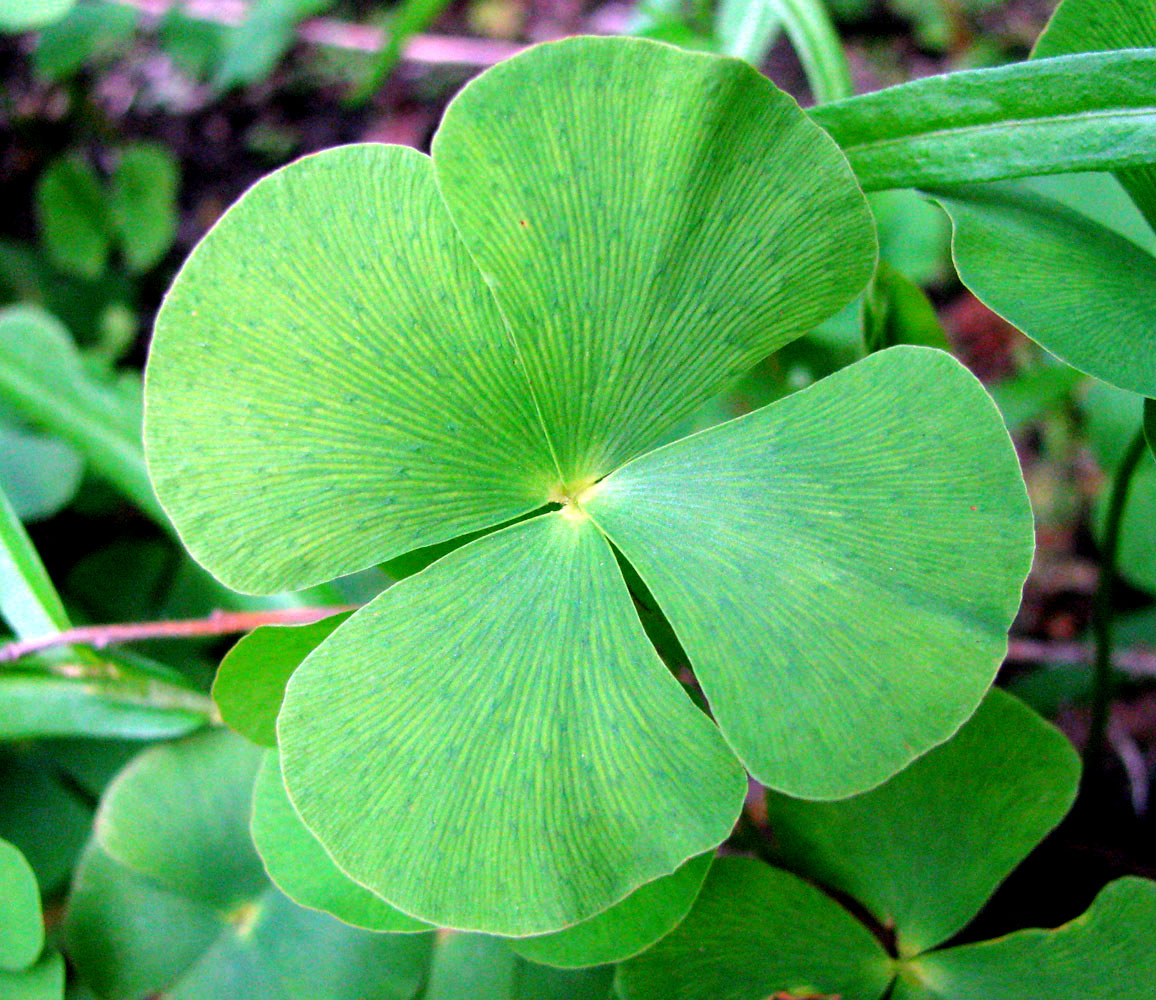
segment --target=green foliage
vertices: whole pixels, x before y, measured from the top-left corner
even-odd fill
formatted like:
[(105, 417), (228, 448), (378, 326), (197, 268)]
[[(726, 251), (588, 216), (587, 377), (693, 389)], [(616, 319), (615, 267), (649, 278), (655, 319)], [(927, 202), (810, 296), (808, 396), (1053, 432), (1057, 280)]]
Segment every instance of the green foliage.
[(248, 6), (245, 17), (239, 27), (228, 36), (212, 81), (213, 87), (220, 91), (251, 84), (266, 78), (291, 46), (297, 23), (323, 11), (332, 5), (333, 0), (256, 0)]
[(803, 803), (773, 794), (767, 802), (782, 862), (816, 885), (845, 895), (897, 938), (899, 956), (890, 959), (872, 935), (832, 899), (791, 873), (746, 860), (719, 860), (687, 920), (655, 948), (621, 967), (618, 987), (625, 1000), (757, 1000), (781, 991), (794, 995), (839, 995), (848, 1000), (878, 1000), (883, 996), (961, 1000), (1031, 996), (1037, 1000), (1067, 1000), (1072, 996), (1141, 998), (1147, 994), (1153, 962), (1149, 939), (1156, 902), (1156, 882), (1126, 878), (1110, 885), (1084, 917), (1055, 931), (1025, 931), (983, 944), (932, 950), (964, 925), (1029, 849), (1060, 820), (1074, 798), (1080, 767), (1065, 738), (1009, 696), (995, 690), (958, 735), (876, 790), (837, 803)]
[(428, 937), (371, 935), (294, 906), (269, 884), (248, 834), (250, 792), (261, 753), (230, 733), (214, 732), (144, 752), (110, 787), (101, 804), (95, 835), (78, 872), (66, 920), (67, 951), (88, 986), (101, 998), (128, 1000), (161, 991), (181, 1000), (230, 996), (340, 1000), (407, 1000), (416, 994), (422, 982), (430, 944)]
[(154, 267), (168, 251), (176, 234), (176, 202), (179, 179), (178, 167), (171, 153), (163, 146), (141, 142), (119, 149), (107, 189), (89, 162), (75, 155), (58, 159), (44, 172), (37, 190), (37, 204), (43, 241), (50, 258), (65, 271), (90, 280), (100, 277), (107, 267), (114, 246), (119, 247), (129, 273), (141, 273)]
[[(61, 81), (73, 76), (88, 63), (105, 59), (126, 47), (133, 36), (139, 21), (139, 13), (130, 6), (105, 2), (84, 2), (74, 6), (70, 4), (66, 16), (47, 25), (39, 36), (33, 56), (33, 64), (38, 74), (50, 81)], [(19, 3), (29, 0), (15, 0)]]
[(864, 189), (926, 187), (1016, 178), (1029, 175), (1132, 166), (1150, 160), (1156, 126), (1156, 49), (1074, 55), (926, 78), (813, 109), (811, 117), (830, 132), (845, 151)]
[(903, 344), (949, 349), (946, 335), (931, 303), (918, 285), (881, 259), (863, 300), (861, 315), (866, 349), (871, 352)]
[(54, 952), (43, 953), (45, 939), (39, 891), (34, 873), (19, 848), (0, 838), (0, 995), (7, 1000), (62, 1000), (64, 988), (64, 964), (60, 955)]
[[(792, 103), (742, 63), (633, 41), (580, 39), (539, 47), (478, 77), (453, 102), (434, 141), (433, 161), (395, 147), (348, 147), (305, 159), (255, 186), (211, 233), (182, 271), (160, 317), (148, 374), (148, 447), (155, 486), (193, 554), (235, 586), (260, 591), (315, 582), (557, 504), (558, 510), (477, 539), (395, 586), (335, 631), (294, 672), (277, 725), (282, 769), (291, 805), (344, 873), (404, 912), (439, 925), (511, 935), (544, 934), (586, 921), (723, 840), (743, 799), (739, 765), (712, 724), (688, 702), (644, 635), (604, 532), (638, 571), (685, 646), (729, 746), (761, 781), (813, 797), (845, 795), (877, 784), (959, 727), (991, 681), (1030, 557), (1030, 517), (1014, 456), (995, 410), (971, 377), (945, 354), (907, 348), (885, 353), (767, 411), (630, 461), (750, 365), (847, 303), (870, 275), (874, 248), (867, 206), (835, 147)], [(461, 787), (464, 800), (447, 802), (430, 771)], [(891, 576), (875, 578), (884, 552)]]
[(76, 0), (0, 0), (0, 31), (17, 32), (40, 28), (64, 17)]

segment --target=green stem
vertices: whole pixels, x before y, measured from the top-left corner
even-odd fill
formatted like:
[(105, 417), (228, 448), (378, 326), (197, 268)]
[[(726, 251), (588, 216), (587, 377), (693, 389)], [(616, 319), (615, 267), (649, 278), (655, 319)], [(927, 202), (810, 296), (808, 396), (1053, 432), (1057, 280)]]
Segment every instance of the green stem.
[(1107, 515), (1104, 528), (1099, 579), (1093, 607), (1093, 627), (1095, 639), (1092, 714), (1088, 740), (1085, 750), (1086, 772), (1089, 776), (1102, 770), (1113, 686), (1113, 672), (1112, 668), (1114, 591), (1117, 557), (1123, 517), (1130, 487), (1139, 464), (1146, 451), (1146, 441), (1142, 428), (1130, 444), (1112, 482)]

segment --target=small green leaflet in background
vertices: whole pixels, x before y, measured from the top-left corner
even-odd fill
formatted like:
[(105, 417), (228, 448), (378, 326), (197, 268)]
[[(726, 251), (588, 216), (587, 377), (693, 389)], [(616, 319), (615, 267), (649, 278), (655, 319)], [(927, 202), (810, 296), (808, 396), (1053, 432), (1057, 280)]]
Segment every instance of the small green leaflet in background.
[(372, 64), (365, 78), (356, 88), (351, 98), (355, 104), (365, 102), (375, 93), (396, 67), (411, 36), (423, 30), (436, 19), (448, 5), (449, 0), (398, 0), (390, 12), (385, 45), (374, 57)]
[(137, 142), (114, 152), (115, 163), (106, 186), (91, 164), (76, 153), (56, 160), (44, 173), (37, 188), (37, 208), (43, 241), (50, 257), (62, 270), (93, 281), (106, 270), (113, 248), (119, 247), (129, 273), (141, 273), (153, 268), (168, 251), (176, 235), (179, 168), (170, 151), (158, 143)]
[[(133, 6), (113, 2), (86, 2), (71, 7), (66, 16), (48, 25), (40, 33), (31, 59), (37, 75), (52, 82), (62, 81), (74, 75), (86, 65), (108, 59), (127, 48), (136, 31), (140, 15)], [(15, 0), (19, 4), (28, 0)]]
[[(767, 803), (782, 861), (809, 881), (750, 860), (718, 860), (687, 920), (653, 949), (619, 968), (618, 988), (625, 1000), (764, 1000), (782, 990), (793, 995), (839, 995), (845, 1000), (881, 1000), (884, 995), (911, 1000), (1139, 1000), (1150, 997), (1156, 962), (1150, 941), (1156, 932), (1156, 882), (1127, 877), (1108, 886), (1085, 916), (1057, 930), (1026, 930), (980, 944), (928, 951), (966, 924), (1015, 865), (1057, 823), (1076, 795), (1079, 760), (1062, 735), (1009, 695), (993, 690), (975, 716), (950, 740), (874, 791), (836, 803), (807, 803), (772, 794)], [(897, 936), (899, 958), (888, 958), (865, 927), (813, 885), (840, 891)], [(783, 906), (780, 883), (810, 902)], [(724, 873), (740, 864), (749, 870), (719, 886)]]
[(932, 187), (1073, 171), (1113, 169), (1147, 163), (1156, 152), (1156, 48), (1057, 57), (927, 78), (811, 109), (810, 116), (840, 143), (865, 190)]
[(250, 792), (261, 752), (230, 732), (216, 731), (146, 751), (110, 785), (100, 807), (95, 838), (79, 868), (65, 923), (66, 949), (84, 981), (104, 1000), (133, 1000), (162, 991), (178, 1000), (216, 1000), (234, 995), (259, 1000), (411, 1000), (423, 982), (431, 941), (424, 935), (373, 935), (346, 927), (331, 918), (296, 907), (269, 885), (248, 834)]
[(1024, 930), (992, 941), (935, 951), (909, 962), (897, 980), (892, 1000), (1055, 1000), (1150, 1000), (1156, 975), (1156, 954), (1151, 946), (1156, 928), (1156, 882), (1127, 876), (1105, 886), (1084, 915), (1054, 930)]
[(727, 857), (716, 860), (695, 906), (680, 926), (652, 949), (619, 967), (615, 987), (624, 1000), (763, 1000), (785, 994), (793, 997), (838, 996), (845, 1000), (880, 1000), (891, 980), (891, 959), (868, 930), (828, 895), (794, 875), (749, 858)]
[(1126, 237), (1021, 182), (951, 188), (932, 193), (951, 218), (955, 228), (953, 252), (960, 278), (983, 302), (1053, 354), (1074, 367), (1120, 387), (1148, 396), (1156, 393), (1156, 257)]
[(764, 60), (781, 32), (783, 20), (778, 5), (768, 0), (720, 0), (716, 8), (713, 29), (718, 51), (722, 54), (737, 57), (758, 67)]
[[(72, 500), (80, 486), (83, 470), (83, 460), (73, 448), (57, 438), (30, 430), (22, 420), (0, 417), (0, 488), (7, 496), (17, 516), (26, 523), (51, 517)], [(0, 414), (5, 408), (0, 404)]]
[(42, 955), (45, 938), (39, 891), (34, 873), (21, 852), (9, 842), (0, 839), (0, 996), (7, 1000), (61, 1000), (64, 986), (64, 964), (60, 955), (54, 952)]
[(1145, 400), (1144, 407), (1144, 427), (1147, 440), (1154, 457), (1156, 457), (1156, 400), (1150, 398)]
[(61, 18), (71, 9), (76, 0), (0, 0), (0, 31), (19, 32), (40, 28)]
[(932, 304), (919, 286), (881, 259), (861, 305), (861, 319), (866, 350), (872, 352), (903, 344), (924, 346), (950, 350), (945, 333)]
[(282, 703), (286, 683), (304, 658), (348, 618), (349, 614), (339, 614), (309, 625), (262, 626), (240, 639), (221, 661), (213, 686), (212, 695), (226, 724), (252, 742), (264, 747), (276, 747), (276, 719)]
[(37, 960), (44, 945), (44, 929), (40, 906), (40, 895), (35, 876), (24, 856), (15, 846), (4, 840), (0, 840), (0, 971), (15, 972), (25, 970)]
[(248, 5), (244, 21), (227, 38), (220, 63), (212, 80), (212, 85), (218, 92), (258, 82), (270, 74), (292, 44), (296, 27), (302, 20), (320, 13), (333, 5), (334, 0), (256, 0)]
[[(1033, 58), (1043, 58), (1078, 52), (1101, 51), (1156, 45), (1156, 6), (1148, 0), (1063, 0), (1033, 50)], [(1117, 176), (1151, 226), (1156, 229), (1156, 166), (1142, 166), (1118, 172)]]

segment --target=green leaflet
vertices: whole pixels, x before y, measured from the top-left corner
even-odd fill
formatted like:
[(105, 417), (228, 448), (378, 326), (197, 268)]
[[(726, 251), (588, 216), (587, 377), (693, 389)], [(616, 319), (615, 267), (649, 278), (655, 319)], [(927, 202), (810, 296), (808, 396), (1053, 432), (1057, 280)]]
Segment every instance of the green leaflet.
[(0, 995), (7, 1000), (62, 1000), (64, 995), (65, 977), (65, 966), (62, 956), (57, 953), (48, 953), (37, 963), (29, 969), (19, 972), (7, 972), (0, 968)]
[[(1032, 58), (1051, 57), (1075, 52), (1102, 51), (1156, 45), (1156, 7), (1146, 0), (1064, 0), (1056, 10), (1047, 27), (1038, 40)], [(1152, 226), (1156, 229), (1156, 167), (1142, 166), (1119, 172), (1117, 176)]]
[(44, 945), (44, 931), (41, 913), (39, 891), (34, 873), (21, 852), (6, 840), (0, 840), (0, 971), (16, 972), (25, 970), (36, 961)]
[(327, 913), (350, 925), (373, 931), (407, 933), (430, 929), (429, 925), (406, 916), (366, 889), (354, 882), (337, 867), (321, 845), (304, 825), (289, 801), (282, 780), (278, 754), (269, 751), (264, 757), (255, 784), (252, 826), (253, 839), (270, 879), (290, 898), (301, 906)]
[(619, 903), (604, 912), (557, 933), (538, 937), (510, 939), (509, 945), (517, 954), (540, 963), (567, 968), (584, 967), (623, 961), (643, 951), (675, 928), (689, 911), (710, 868), (713, 855), (705, 854), (687, 862), (673, 874), (646, 884)]
[(179, 182), (179, 166), (166, 147), (151, 143), (134, 143), (119, 150), (117, 163), (110, 180), (109, 209), (112, 223), (117, 233), (128, 270), (134, 273), (147, 271), (158, 263), (172, 245), (177, 229), (177, 197)]
[(215, 1000), (241, 995), (256, 1000), (411, 1000), (424, 978), (430, 943), (428, 937), (370, 935), (295, 906), (269, 885), (248, 835), (250, 791), (260, 751), (224, 730), (147, 750), (116, 778), (102, 800), (95, 837), (79, 867), (65, 923), (66, 949), (84, 981), (105, 999), (130, 1000), (160, 992), (177, 1000)]
[(874, 786), (953, 733), (977, 706), (1004, 655), (1006, 636), (1031, 559), (1031, 514), (1011, 444), (990, 400), (973, 377), (947, 353), (927, 348), (897, 347), (877, 354), (769, 407), (645, 455), (597, 485), (583, 506), (639, 572), (685, 647), (722, 731), (752, 774), (768, 786), (807, 798), (838, 798)]
[(284, 695), (285, 686), (290, 676), (304, 658), (348, 618), (349, 614), (339, 614), (311, 624), (294, 626), (261, 626), (238, 641), (221, 662), (213, 685), (212, 694), (226, 724), (252, 742), (265, 747), (276, 746), (276, 720)]
[(1153, 160), (1156, 139), (1156, 48), (1105, 53), (1079, 54), (927, 78), (815, 108), (810, 112), (812, 119), (827, 129), (843, 148), (865, 190), (952, 185), (1082, 170), (1101, 170), (1132, 166)]
[(716, 861), (688, 919), (652, 949), (619, 967), (616, 985), (624, 1000), (766, 1000), (782, 993), (798, 997), (837, 996), (845, 1000), (880, 1000), (891, 977), (890, 958), (866, 928), (824, 893), (795, 876), (751, 859), (722, 857)]
[(27, 430), (17, 421), (0, 423), (0, 489), (5, 493), (18, 517), (25, 522), (42, 520), (52, 516), (72, 501), (80, 486), (84, 463), (77, 452), (59, 439)]
[(1156, 457), (1156, 400), (1150, 399), (1146, 399), (1144, 405), (1144, 428), (1146, 437), (1154, 457)]
[(99, 179), (90, 164), (78, 155), (58, 158), (42, 175), (36, 190), (36, 205), (42, 241), (50, 258), (56, 266), (67, 272), (89, 280), (97, 279), (105, 270), (111, 253), (113, 237), (112, 224)]
[(404, 911), (434, 924), (518, 936), (556, 930), (592, 916), (725, 839), (739, 811), (745, 790), (741, 772), (709, 720), (695, 709), (647, 641), (609, 547), (592, 524), (559, 512), (518, 524), (471, 543), (384, 592), (310, 655), (291, 678), (277, 726), (285, 781), (296, 809), (346, 873)]
[(1064, 736), (1012, 696), (993, 689), (975, 715), (952, 738), (873, 791), (834, 803), (809, 803), (770, 793), (767, 812), (784, 865), (822, 884), (840, 890), (865, 905), (881, 925), (896, 928), (900, 954), (913, 955), (940, 944), (968, 922), (1007, 875), (1064, 816), (1074, 800), (1080, 771), (1078, 758)]
[(157, 493), (193, 556), (236, 590), (268, 592), (322, 582), (417, 548), (506, 520), (543, 504), (553, 466), (502, 331), (502, 319), (441, 205), (428, 158), (402, 147), (364, 145), (338, 148), (297, 162), (256, 184), (209, 234), (176, 280), (160, 314), (146, 378), (146, 452)]
[(17, 32), (38, 28), (64, 16), (76, 0), (0, 0), (0, 31)]
[(825, 0), (765, 0), (767, 6), (778, 10), (785, 30), (802, 64), (815, 101), (820, 104), (849, 97), (855, 92), (850, 71), (840, 39), (828, 13)]
[(1129, 878), (1109, 885), (1086, 915), (1055, 931), (1027, 930), (986, 943), (924, 951), (962, 926), (1021, 857), (1056, 823), (1075, 794), (1079, 764), (1063, 737), (1008, 695), (993, 691), (973, 719), (952, 739), (873, 792), (836, 803), (813, 804), (773, 795), (768, 803), (771, 823), (784, 860), (818, 885), (839, 890), (896, 934), (901, 958), (889, 959), (865, 928), (811, 884), (755, 861), (720, 859), (686, 921), (652, 950), (620, 967), (618, 986), (625, 1000), (764, 1000), (780, 989), (795, 995), (836, 995), (848, 1000), (1063, 1000), (1149, 997), (1153, 970), (1151, 939), (1156, 927), (1156, 882)]
[(1123, 878), (1107, 885), (1084, 915), (1055, 930), (1024, 930), (993, 941), (936, 951), (912, 961), (900, 973), (892, 1000), (1024, 1000), (1068, 1000), (1087, 997), (1108, 1000), (1149, 1000), (1156, 975), (1156, 953), (1151, 946), (1156, 926), (1156, 882), (1138, 878)]
[(954, 223), (953, 253), (961, 279), (983, 302), (1059, 358), (1074, 367), (1123, 388), (1146, 395), (1156, 394), (1156, 258), (1113, 230), (1021, 184), (1005, 183), (932, 192)]
[[(445, 203), (507, 320), (556, 460), (563, 492), (580, 490), (653, 443), (664, 430), (763, 357), (806, 332), (848, 302), (869, 277), (875, 239), (868, 209), (838, 152), (786, 96), (743, 62), (684, 52), (638, 39), (584, 40), (543, 45), (491, 69), (464, 89), (449, 107), (432, 145), (435, 170)], [(526, 87), (526, 79), (550, 79), (551, 87)]]
[(881, 259), (877, 267), (876, 273), (864, 296), (861, 310), (865, 347), (871, 352), (902, 344), (933, 347), (949, 351), (947, 338), (933, 306), (921, 288), (909, 278)]

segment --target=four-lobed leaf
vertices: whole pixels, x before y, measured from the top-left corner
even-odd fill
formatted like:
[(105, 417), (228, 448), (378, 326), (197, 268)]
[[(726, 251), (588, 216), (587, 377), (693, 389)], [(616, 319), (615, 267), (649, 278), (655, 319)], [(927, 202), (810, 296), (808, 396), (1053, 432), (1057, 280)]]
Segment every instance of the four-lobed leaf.
[[(775, 409), (636, 459), (676, 422), (763, 356), (805, 332), (851, 299), (871, 274), (875, 247), (868, 207), (837, 147), (785, 96), (743, 63), (630, 39), (577, 39), (538, 47), (481, 75), (450, 105), (429, 159), (399, 147), (353, 146), (315, 155), (273, 174), (242, 198), (188, 260), (161, 312), (147, 376), (146, 448), (157, 493), (195, 557), (235, 587), (264, 591), (316, 582), (561, 504), (563, 508), (476, 539), (391, 589), (336, 630), (292, 675), (277, 725), (282, 772), (293, 809), (344, 873), (405, 913), (436, 924), (517, 936), (549, 933), (591, 919), (724, 839), (743, 799), (738, 758), (764, 780), (812, 797), (847, 794), (876, 784), (950, 734), (974, 710), (998, 663), (1030, 555), (1030, 515), (1012, 449), (995, 410), (960, 365), (938, 351), (892, 350)], [(691, 656), (731, 749), (680, 689), (645, 637), (604, 530), (646, 580)], [(803, 739), (793, 743), (733, 697), (744, 683)], [(768, 602), (767, 582), (793, 596), (786, 606)], [(700, 579), (696, 591), (668, 582), (672, 572)], [(732, 637), (749, 632), (756, 642), (735, 657)], [(694, 605), (714, 601), (715, 623)]]
[[(949, 741), (876, 790), (840, 802), (810, 803), (771, 794), (767, 809), (780, 860), (799, 875), (753, 861), (720, 859), (686, 921), (653, 949), (620, 967), (617, 987), (625, 1000), (760, 1000), (777, 994), (839, 996), (846, 1000), (880, 1000), (884, 995), (909, 1000), (1010, 1000), (1029, 996), (1036, 1000), (1148, 996), (1155, 964), (1149, 942), (1156, 927), (1156, 883), (1134, 877), (1110, 884), (1085, 916), (1056, 930), (1027, 930), (981, 944), (935, 949), (967, 923), (1006, 875), (1061, 818), (1074, 798), (1079, 778), (1078, 759), (1061, 734), (1009, 695), (994, 689), (974, 717)], [(835, 900), (849, 900), (870, 917), (879, 937), (897, 942), (896, 957), (889, 957), (869, 930)]]

